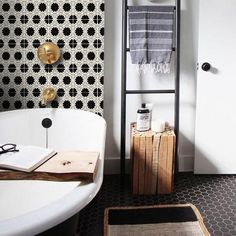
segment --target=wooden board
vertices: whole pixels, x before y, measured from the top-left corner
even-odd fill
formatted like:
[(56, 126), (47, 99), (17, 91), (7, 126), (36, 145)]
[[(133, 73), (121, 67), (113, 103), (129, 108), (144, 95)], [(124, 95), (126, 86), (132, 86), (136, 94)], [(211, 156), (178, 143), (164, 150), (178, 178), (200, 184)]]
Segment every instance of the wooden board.
[(153, 152), (152, 154), (153, 148), (152, 149), (153, 144), (152, 139), (152, 134), (150, 133), (149, 132), (146, 136), (146, 144), (145, 142), (146, 149), (145, 154), (146, 158), (145, 169), (145, 179), (144, 190), (145, 194), (151, 194), (152, 175), (152, 170), (153, 156)]
[(161, 138), (159, 155), (158, 174), (158, 193), (162, 194), (166, 194), (172, 192), (173, 186), (174, 163), (175, 136), (173, 132), (174, 131), (167, 131), (162, 134)]
[(158, 193), (164, 194), (165, 193), (166, 193), (166, 171), (167, 166), (166, 165), (166, 161), (168, 157), (168, 151), (167, 153), (168, 145), (168, 135), (165, 133), (164, 132), (161, 136), (160, 143), (159, 153), (158, 168)]
[(152, 194), (156, 194), (157, 192), (158, 174), (158, 167), (159, 151), (160, 141), (161, 133), (157, 133), (153, 135), (153, 152), (152, 167), (152, 171), (151, 188), (150, 193)]
[(72, 181), (72, 180), (76, 181), (80, 180), (92, 182), (95, 178), (98, 165), (99, 152), (69, 151), (67, 152), (60, 152), (58, 153), (46, 162), (39, 167), (33, 171), (29, 173), (25, 172), (8, 170), (0, 170), (0, 179), (5, 180), (41, 180), (64, 181)]
[(139, 184), (138, 186), (139, 180), (139, 154), (140, 156), (139, 151), (139, 135), (135, 135), (134, 138), (134, 148), (133, 165), (133, 194), (138, 194), (139, 190)]
[(168, 132), (168, 146), (167, 155), (168, 157), (166, 161), (166, 191), (167, 193), (172, 192), (173, 188), (173, 174), (174, 164), (173, 166), (174, 160), (174, 136), (172, 132)]
[(145, 175), (145, 148), (146, 150), (145, 140), (146, 138), (144, 134), (141, 134), (140, 137), (139, 155), (139, 167), (138, 165), (139, 173), (139, 181), (138, 179), (139, 185), (139, 189), (138, 187), (139, 194), (144, 194)]
[[(134, 123), (131, 123), (130, 130), (130, 164), (129, 169), (130, 173), (133, 173), (133, 158), (132, 158), (134, 154), (134, 140), (133, 129), (134, 131), (133, 127)], [(131, 182), (133, 182), (133, 174), (130, 174)]]

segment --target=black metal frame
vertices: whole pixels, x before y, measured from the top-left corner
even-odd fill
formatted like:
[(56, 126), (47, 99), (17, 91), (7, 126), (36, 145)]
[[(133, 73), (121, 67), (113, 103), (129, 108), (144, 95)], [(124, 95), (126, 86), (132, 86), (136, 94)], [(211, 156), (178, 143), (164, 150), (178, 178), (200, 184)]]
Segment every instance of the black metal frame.
[(175, 0), (175, 48), (171, 49), (175, 52), (175, 89), (155, 90), (126, 90), (126, 83), (127, 77), (126, 73), (127, 65), (127, 52), (131, 51), (127, 46), (127, 22), (128, 14), (127, 16), (128, 6), (128, 0), (122, 0), (122, 60), (121, 83), (121, 122), (120, 159), (120, 171), (122, 183), (124, 180), (125, 174), (125, 170), (126, 138), (126, 94), (160, 94), (175, 93), (175, 104), (174, 129), (176, 137), (176, 163), (175, 168), (176, 166), (176, 173), (178, 170), (178, 144), (179, 138), (178, 140), (179, 134), (179, 97), (180, 75), (180, 28), (181, 0)]

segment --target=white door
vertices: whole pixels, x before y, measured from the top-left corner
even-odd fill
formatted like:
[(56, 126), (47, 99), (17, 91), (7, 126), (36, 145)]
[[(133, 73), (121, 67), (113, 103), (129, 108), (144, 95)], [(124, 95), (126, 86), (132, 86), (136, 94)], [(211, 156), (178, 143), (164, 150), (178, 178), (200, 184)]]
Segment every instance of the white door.
[[(199, 51), (198, 60), (199, 64), (197, 84), (196, 126), (195, 145), (195, 155), (194, 172), (198, 174), (236, 174), (236, 0), (230, 0), (224, 1), (220, 0), (200, 0), (200, 4), (199, 9), (200, 13), (199, 18)], [(202, 64), (207, 71), (209, 65), (204, 62), (209, 63), (211, 67), (207, 72), (202, 69)]]

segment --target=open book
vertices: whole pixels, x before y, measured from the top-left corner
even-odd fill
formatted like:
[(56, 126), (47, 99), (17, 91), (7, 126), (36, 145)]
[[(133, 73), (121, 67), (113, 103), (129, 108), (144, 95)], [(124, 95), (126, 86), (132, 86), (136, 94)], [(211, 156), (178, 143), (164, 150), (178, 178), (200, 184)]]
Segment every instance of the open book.
[(38, 167), (43, 163), (57, 153), (53, 149), (48, 149), (36, 146), (25, 146), (17, 145), (16, 148), (20, 151), (16, 152), (9, 152), (2, 154), (0, 154), (0, 167), (15, 170), (30, 172)]

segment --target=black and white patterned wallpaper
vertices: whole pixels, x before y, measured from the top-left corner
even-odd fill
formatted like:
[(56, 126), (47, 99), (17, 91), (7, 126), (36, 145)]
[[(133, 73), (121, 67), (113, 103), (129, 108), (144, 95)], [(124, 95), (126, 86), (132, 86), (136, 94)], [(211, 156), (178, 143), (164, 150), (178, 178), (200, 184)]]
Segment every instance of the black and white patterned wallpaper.
[[(57, 92), (57, 99), (47, 106), (49, 107), (60, 108), (78, 108), (103, 115), (103, 107), (104, 43), (104, 0), (14, 0), (1, 0), (0, 5), (0, 111), (27, 108), (36, 108), (41, 107), (40, 103), (43, 90), (48, 87), (53, 87)], [(51, 41), (58, 45), (61, 50), (61, 57), (59, 61), (52, 65), (45, 65), (41, 63), (37, 57), (37, 47), (47, 41)]]

